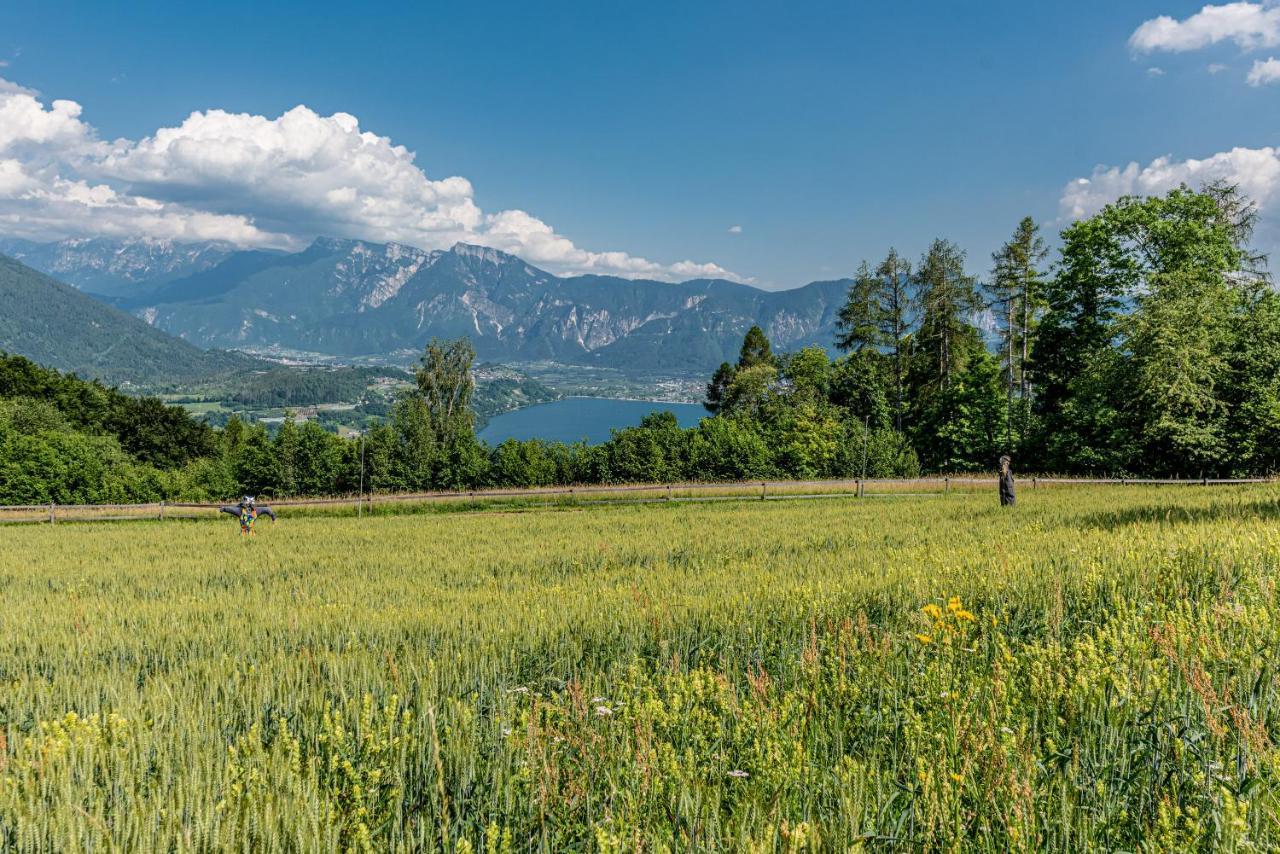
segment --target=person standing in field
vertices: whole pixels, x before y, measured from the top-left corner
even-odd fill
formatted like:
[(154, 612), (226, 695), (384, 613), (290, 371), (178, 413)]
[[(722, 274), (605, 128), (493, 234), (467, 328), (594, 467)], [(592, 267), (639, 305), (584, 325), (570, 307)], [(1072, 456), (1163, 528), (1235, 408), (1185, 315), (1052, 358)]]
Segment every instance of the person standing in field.
[(999, 496), (1001, 506), (1013, 506), (1016, 500), (1014, 479), (1011, 468), (1011, 458), (1007, 455), (1002, 455), (999, 459)]

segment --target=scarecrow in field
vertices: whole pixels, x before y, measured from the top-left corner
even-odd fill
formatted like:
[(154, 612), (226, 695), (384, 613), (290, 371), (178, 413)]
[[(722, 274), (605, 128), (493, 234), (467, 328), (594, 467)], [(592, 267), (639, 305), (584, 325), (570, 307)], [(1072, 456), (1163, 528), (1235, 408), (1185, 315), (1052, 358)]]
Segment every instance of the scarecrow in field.
[(1011, 458), (1007, 455), (1002, 455), (999, 460), (999, 496), (1001, 506), (1013, 506), (1016, 500), (1014, 479), (1011, 469)]
[(258, 506), (253, 496), (244, 496), (238, 505), (225, 506), (220, 508), (220, 512), (235, 516), (239, 519), (242, 536), (252, 537), (254, 533), (254, 526), (258, 515), (266, 515), (275, 523), (277, 515), (266, 505)]

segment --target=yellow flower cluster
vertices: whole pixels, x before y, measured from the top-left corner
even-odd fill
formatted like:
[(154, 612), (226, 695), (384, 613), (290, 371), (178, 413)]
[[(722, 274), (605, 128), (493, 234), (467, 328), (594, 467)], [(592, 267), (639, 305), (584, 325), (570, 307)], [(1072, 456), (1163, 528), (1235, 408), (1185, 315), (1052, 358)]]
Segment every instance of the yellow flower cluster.
[(976, 616), (964, 607), (959, 596), (951, 596), (948, 601), (945, 611), (935, 603), (926, 604), (921, 610), (930, 622), (928, 631), (915, 635), (921, 644), (928, 645), (936, 643), (948, 644), (965, 633), (969, 625), (976, 622)]

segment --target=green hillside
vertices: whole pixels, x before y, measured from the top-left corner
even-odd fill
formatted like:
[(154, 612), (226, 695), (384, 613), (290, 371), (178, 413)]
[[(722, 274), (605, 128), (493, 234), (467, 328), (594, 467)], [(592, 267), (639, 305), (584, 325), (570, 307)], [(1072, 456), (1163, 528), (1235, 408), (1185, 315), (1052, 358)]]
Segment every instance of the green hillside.
[(0, 255), (0, 302), (5, 308), (0, 314), (0, 350), (25, 356), (43, 365), (116, 384), (153, 385), (176, 383), (259, 366), (259, 361), (233, 353), (207, 351), (155, 329), (139, 319), (108, 306), (9, 257)]

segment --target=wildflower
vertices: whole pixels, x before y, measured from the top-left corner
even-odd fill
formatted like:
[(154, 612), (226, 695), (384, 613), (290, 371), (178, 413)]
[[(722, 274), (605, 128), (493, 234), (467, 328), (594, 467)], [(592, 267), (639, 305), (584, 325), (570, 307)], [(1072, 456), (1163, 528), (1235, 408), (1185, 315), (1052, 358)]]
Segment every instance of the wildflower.
[(921, 643), (926, 645), (931, 644), (933, 640), (932, 636), (925, 634), (917, 634), (916, 637)]
[(529, 694), (529, 688), (523, 686), (519, 686), (514, 688), (509, 689), (507, 693), (514, 694)]
[(727, 772), (727, 776), (731, 778), (740, 779), (749, 778), (749, 771), (735, 769)]
[(951, 779), (956, 783), (959, 783), (963, 781), (963, 776), (957, 773), (953, 772), (950, 775)]
[(595, 710), (596, 717), (607, 717), (612, 716), (613, 710), (607, 706), (603, 705), (598, 705)]
[(938, 605), (929, 602), (922, 610), (926, 615), (935, 620), (941, 620), (942, 612)]

